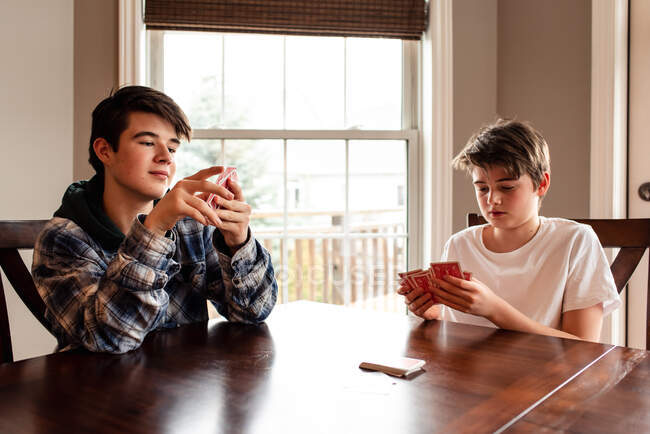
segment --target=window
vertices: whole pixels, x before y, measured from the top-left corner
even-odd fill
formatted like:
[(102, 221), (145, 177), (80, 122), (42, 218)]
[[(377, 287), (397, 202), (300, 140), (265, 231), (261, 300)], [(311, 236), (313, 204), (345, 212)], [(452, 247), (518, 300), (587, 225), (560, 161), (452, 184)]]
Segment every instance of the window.
[(415, 123), (417, 85), (410, 77), (417, 67), (418, 42), (391, 39), (235, 34), (147, 30), (148, 84), (169, 94), (186, 112), (194, 131), (193, 141), (183, 144), (177, 158), (177, 180), (207, 166), (217, 164), (236, 166), (246, 199), (254, 209), (250, 225), (255, 237), (271, 252), (278, 280), (280, 302), (304, 299), (384, 310), (403, 311), (403, 302), (395, 295), (397, 272), (407, 269), (407, 261), (416, 262), (419, 243), (416, 210), (419, 137)]

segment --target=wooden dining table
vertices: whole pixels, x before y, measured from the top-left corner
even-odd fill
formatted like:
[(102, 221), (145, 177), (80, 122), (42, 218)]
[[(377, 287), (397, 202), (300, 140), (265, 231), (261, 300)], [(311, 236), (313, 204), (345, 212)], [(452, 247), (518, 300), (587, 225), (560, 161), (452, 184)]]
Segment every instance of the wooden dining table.
[[(36, 432), (233, 433), (366, 433), (495, 432), (531, 432), (565, 430), (584, 432), (650, 432), (650, 362), (646, 351), (441, 321), (425, 321), (407, 314), (381, 313), (319, 303), (300, 301), (277, 306), (266, 322), (260, 325), (236, 324), (218, 319), (150, 333), (139, 349), (120, 355), (90, 353), (81, 349), (0, 365), (0, 433)], [(358, 368), (360, 362), (378, 357), (404, 356), (426, 360), (423, 369), (404, 378)]]

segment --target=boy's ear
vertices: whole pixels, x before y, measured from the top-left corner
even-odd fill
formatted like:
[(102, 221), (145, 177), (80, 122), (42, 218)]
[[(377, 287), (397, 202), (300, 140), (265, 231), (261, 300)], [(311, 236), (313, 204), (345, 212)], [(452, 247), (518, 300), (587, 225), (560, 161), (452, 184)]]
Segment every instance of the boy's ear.
[(111, 146), (105, 139), (100, 137), (96, 139), (93, 143), (93, 148), (95, 153), (100, 161), (105, 165), (109, 163), (114, 152)]
[(537, 194), (541, 197), (545, 196), (547, 192), (550, 187), (550, 173), (548, 172), (544, 172), (543, 177), (537, 190)]

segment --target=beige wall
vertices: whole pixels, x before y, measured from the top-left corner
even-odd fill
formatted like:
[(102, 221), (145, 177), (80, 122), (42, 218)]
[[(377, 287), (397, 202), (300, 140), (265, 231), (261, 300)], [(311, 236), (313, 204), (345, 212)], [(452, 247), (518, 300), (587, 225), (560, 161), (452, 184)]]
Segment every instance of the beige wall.
[[(454, 151), (460, 149), (471, 133), (482, 124), (494, 120), (493, 114), (531, 121), (545, 136), (550, 146), (552, 162), (552, 177), (551, 188), (540, 213), (549, 216), (588, 217), (589, 207), (591, 28), (591, 8), (589, 0), (562, 1), (512, 0), (485, 1), (477, 0), (455, 0), (454, 8)], [(465, 213), (477, 210), (469, 182), (458, 172), (454, 177), (453, 230), (457, 231), (465, 226)]]
[[(49, 218), (60, 203), (61, 196), (73, 179), (85, 178), (92, 173), (87, 162), (87, 146), (90, 130), (90, 114), (92, 109), (117, 81), (117, 0), (4, 0), (0, 17), (0, 50), (3, 54), (3, 66), (0, 70), (0, 126), (4, 135), (1, 147), (0, 170), (2, 181), (0, 185), (0, 219), (34, 219)], [(57, 343), (32, 316), (3, 276), (8, 308), (14, 356), (17, 360), (50, 353)], [(22, 255), (27, 265), (31, 266), (32, 251), (23, 251)]]
[(591, 5), (589, 0), (558, 0), (548, 1), (526, 0), (499, 0), (498, 13), (498, 75), (497, 112), (504, 117), (515, 117), (521, 120), (529, 120), (545, 136), (551, 152), (552, 168), (551, 188), (540, 213), (549, 216), (576, 217), (589, 217), (590, 134), (591, 20)]
[[(453, 128), (454, 144), (453, 151), (455, 155), (463, 148), (468, 139), (478, 127), (495, 119), (497, 111), (497, 0), (454, 0), (453, 5), (454, 107), (454, 123)], [(453, 231), (455, 232), (465, 227), (465, 215), (469, 212), (479, 212), (471, 183), (464, 172), (454, 171), (453, 180)]]
[(118, 77), (118, 0), (76, 0), (74, 4), (74, 108), (74, 155), (73, 176), (75, 180), (86, 179), (92, 176), (94, 172), (88, 161), (88, 144), (90, 136), (92, 111), (99, 101), (109, 94), (112, 88), (117, 87)]
[[(0, 85), (2, 89), (0, 103), (0, 127), (3, 135), (1, 148), (0, 171), (2, 178), (0, 185), (0, 219), (30, 219), (49, 218), (58, 204), (62, 192), (72, 180), (73, 132), (73, 0), (3, 0), (0, 18), (0, 51), (3, 56), (3, 64), (0, 70)], [(33, 317), (3, 277), (15, 358), (20, 359), (50, 352), (56, 344), (54, 338), (47, 333)], [(28, 266), (31, 266), (31, 251), (25, 251), (23, 256)]]

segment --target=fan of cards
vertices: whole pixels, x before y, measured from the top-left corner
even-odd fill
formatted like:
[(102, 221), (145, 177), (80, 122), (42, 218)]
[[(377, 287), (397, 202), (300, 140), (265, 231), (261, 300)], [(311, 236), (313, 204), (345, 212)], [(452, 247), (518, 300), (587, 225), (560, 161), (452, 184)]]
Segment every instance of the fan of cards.
[(400, 283), (405, 285), (410, 289), (420, 288), (432, 293), (435, 285), (432, 276), (441, 281), (447, 274), (465, 280), (471, 280), (472, 272), (462, 271), (459, 262), (453, 262), (443, 262), (431, 263), (429, 269), (424, 270), (420, 269), (397, 273), (401, 279)]
[[(215, 181), (217, 185), (226, 187), (227, 180), (230, 179), (236, 182), (238, 181), (238, 175), (237, 177), (236, 167), (224, 167), (224, 170), (220, 173)], [(208, 205), (215, 209), (219, 209), (220, 207), (216, 194), (211, 193), (206, 201)]]

